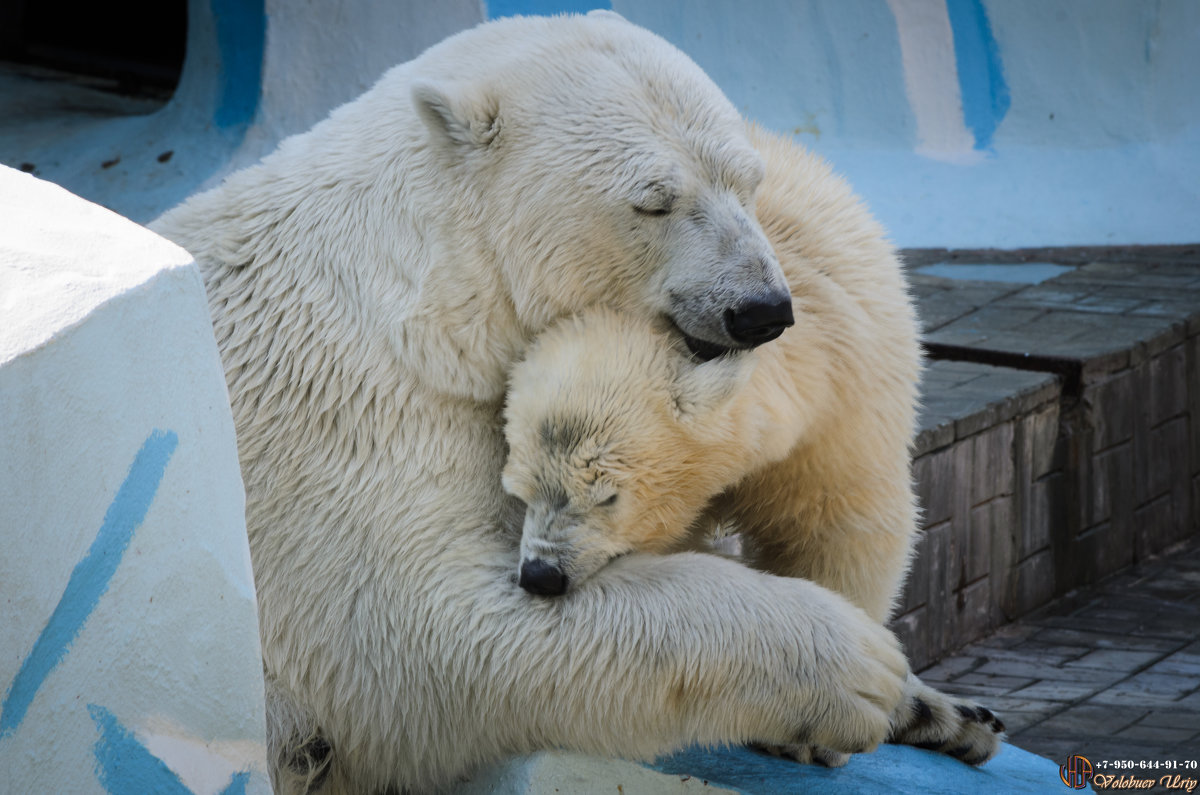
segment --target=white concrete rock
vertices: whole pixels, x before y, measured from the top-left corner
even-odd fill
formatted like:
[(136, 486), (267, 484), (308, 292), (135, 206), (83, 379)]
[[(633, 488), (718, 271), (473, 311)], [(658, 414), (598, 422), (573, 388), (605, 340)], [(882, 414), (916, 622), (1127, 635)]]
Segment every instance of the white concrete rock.
[(0, 604), (0, 782), (11, 792), (267, 792), (263, 691), (255, 595), (245, 530), (244, 501), (228, 398), (207, 311), (203, 285), (189, 254), (137, 225), (33, 177), (0, 167), (0, 508)]

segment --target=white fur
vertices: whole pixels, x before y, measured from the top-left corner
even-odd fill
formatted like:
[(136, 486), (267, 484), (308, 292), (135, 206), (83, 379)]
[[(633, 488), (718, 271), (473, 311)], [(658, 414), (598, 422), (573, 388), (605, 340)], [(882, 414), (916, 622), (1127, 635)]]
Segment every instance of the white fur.
[[(666, 318), (697, 339), (726, 343), (719, 318), (730, 302), (782, 288), (783, 276), (751, 210), (763, 165), (734, 110), (694, 64), (660, 39), (611, 15), (497, 21), (460, 34), (386, 74), (375, 87), (269, 157), (164, 216), (154, 226), (195, 254), (203, 271), (235, 416), (260, 610), (275, 781), (280, 789), (320, 777), (328, 791), (427, 790), (445, 785), (473, 766), (509, 754), (554, 747), (643, 758), (691, 743), (812, 741), (842, 751), (871, 748), (885, 736), (907, 668), (891, 634), (843, 598), (802, 580), (769, 576), (708, 555), (628, 556), (595, 575), (593, 587), (556, 600), (532, 598), (513, 583), (521, 509), (499, 486), (505, 449), (499, 416), (508, 370), (533, 335), (557, 318), (602, 301), (644, 317)], [(327, 739), (333, 759), (321, 777), (293, 769), (312, 735)], [(720, 581), (724, 598), (711, 600), (710, 583)]]

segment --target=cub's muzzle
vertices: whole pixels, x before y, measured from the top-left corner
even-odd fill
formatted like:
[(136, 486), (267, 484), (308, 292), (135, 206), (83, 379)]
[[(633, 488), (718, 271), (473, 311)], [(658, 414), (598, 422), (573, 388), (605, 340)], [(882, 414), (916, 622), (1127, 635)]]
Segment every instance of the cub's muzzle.
[(525, 559), (520, 566), (518, 583), (523, 589), (532, 594), (542, 596), (560, 596), (566, 592), (569, 582), (567, 575), (560, 569), (540, 559)]

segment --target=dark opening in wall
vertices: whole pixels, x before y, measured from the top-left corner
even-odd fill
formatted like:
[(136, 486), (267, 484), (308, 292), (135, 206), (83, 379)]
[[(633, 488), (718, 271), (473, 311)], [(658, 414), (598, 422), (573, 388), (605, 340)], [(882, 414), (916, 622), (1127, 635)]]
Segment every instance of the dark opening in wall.
[(185, 52), (187, 25), (187, 0), (119, 0), (111, 3), (94, 0), (0, 0), (0, 59), (13, 64), (45, 68), (79, 78), (93, 87), (128, 95), (168, 98), (178, 83)]

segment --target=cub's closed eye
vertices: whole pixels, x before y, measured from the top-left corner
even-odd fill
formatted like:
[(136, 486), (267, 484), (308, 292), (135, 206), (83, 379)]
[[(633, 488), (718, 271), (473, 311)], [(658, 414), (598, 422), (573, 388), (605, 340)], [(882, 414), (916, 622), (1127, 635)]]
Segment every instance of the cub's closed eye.
[(638, 206), (634, 205), (634, 209), (638, 214), (646, 216), (664, 216), (670, 213), (670, 206), (652, 206), (648, 207)]
[(614, 505), (616, 503), (618, 496), (617, 494), (613, 494), (613, 495), (598, 503), (597, 502), (598, 506), (605, 507)]

